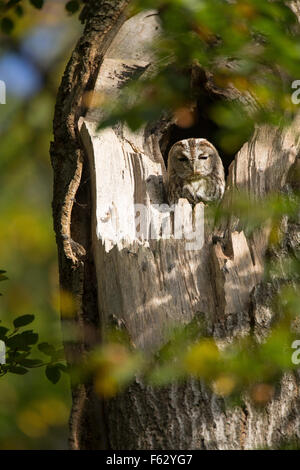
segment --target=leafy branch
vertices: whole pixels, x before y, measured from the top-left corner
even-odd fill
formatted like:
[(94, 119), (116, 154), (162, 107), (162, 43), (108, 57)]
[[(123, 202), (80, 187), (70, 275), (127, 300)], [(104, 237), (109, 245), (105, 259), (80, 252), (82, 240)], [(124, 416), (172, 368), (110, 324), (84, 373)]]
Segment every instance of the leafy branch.
[[(36, 9), (41, 10), (45, 4), (45, 0), (0, 0), (0, 28), (4, 34), (11, 34), (14, 28), (17, 19), (23, 17), (26, 12), (28, 5), (29, 4)], [(66, 11), (70, 14), (74, 14), (78, 12), (82, 6), (83, 0), (67, 0), (65, 7)]]
[[(31, 369), (41, 367), (45, 367), (45, 373), (48, 380), (54, 384), (58, 382), (61, 376), (61, 372), (67, 372), (67, 367), (64, 363), (64, 352), (62, 348), (56, 348), (46, 342), (38, 343), (39, 335), (31, 329), (23, 329), (34, 321), (35, 317), (31, 314), (27, 314), (18, 317), (13, 320), (13, 328), (8, 328), (2, 325), (0, 327), (0, 347), (5, 350), (5, 363), (0, 364), (0, 378), (9, 373), (20, 375), (25, 375)], [(47, 360), (31, 357), (33, 347), (37, 344), (37, 349), (47, 357)], [(3, 270), (0, 270), (0, 282), (8, 279)]]

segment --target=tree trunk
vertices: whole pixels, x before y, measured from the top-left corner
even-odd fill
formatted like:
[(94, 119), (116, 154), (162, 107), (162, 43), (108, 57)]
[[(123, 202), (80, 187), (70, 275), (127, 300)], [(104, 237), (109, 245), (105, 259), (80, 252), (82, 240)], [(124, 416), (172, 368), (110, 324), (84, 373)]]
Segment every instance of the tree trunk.
[[(157, 206), (165, 203), (165, 150), (180, 137), (173, 122), (163, 119), (154, 126), (148, 125), (135, 134), (122, 124), (97, 133), (97, 125), (102, 111), (85, 108), (85, 92), (107, 93), (113, 100), (117, 100), (123, 84), (138, 71), (141, 76), (155, 67), (148, 45), (160, 31), (158, 16), (154, 11), (141, 13), (127, 20), (124, 11), (129, 1), (95, 0), (88, 3), (82, 15), (87, 20), (85, 30), (70, 60), (59, 91), (54, 122), (54, 140), (51, 151), (54, 174), (54, 223), (58, 247), (61, 289), (72, 293), (76, 301), (76, 316), (71, 320), (61, 313), (67, 331), (70, 325), (77, 327), (78, 335), (75, 343), (65, 342), (68, 363), (73, 364), (97, 343), (100, 333), (112, 318), (122, 322), (136, 346), (149, 353), (163, 344), (171, 324), (187, 324), (197, 315), (203, 316), (208, 331), (221, 347), (241, 335), (252, 333), (260, 340), (265, 336), (272, 318), (271, 302), (275, 287), (263, 282), (262, 278), (269, 228), (263, 228), (248, 239), (236, 221), (229, 220), (213, 232), (206, 220), (201, 250), (187, 249), (187, 240), (166, 236), (158, 230), (161, 220), (172, 231), (171, 215)], [(73, 406), (70, 423), (70, 444), (73, 449), (250, 449), (265, 446), (274, 447), (284, 438), (300, 438), (300, 417), (299, 380), (292, 374), (285, 374), (274, 398), (262, 411), (258, 411), (246, 396), (241, 407), (230, 407), (201, 382), (192, 379), (183, 385), (175, 384), (159, 389), (146, 386), (138, 376), (135, 383), (121, 395), (103, 402), (95, 395), (90, 384), (73, 387)], [(284, 131), (266, 126), (257, 127), (252, 137), (242, 148), (230, 165), (223, 204), (227, 205), (234, 189), (243, 190), (258, 198), (284, 188), (287, 176), (299, 150), (297, 131), (299, 124), (298, 118), (290, 128)], [(134, 213), (135, 204), (143, 205), (147, 231), (157, 229), (157, 238), (149, 241), (136, 235)], [(286, 226), (286, 235), (299, 244), (299, 225)], [(195, 209), (199, 217), (206, 210), (200, 203)], [(208, 74), (203, 87), (209, 88)], [(181, 200), (182, 211), (186, 208), (186, 202)], [(189, 137), (206, 137), (200, 133)]]

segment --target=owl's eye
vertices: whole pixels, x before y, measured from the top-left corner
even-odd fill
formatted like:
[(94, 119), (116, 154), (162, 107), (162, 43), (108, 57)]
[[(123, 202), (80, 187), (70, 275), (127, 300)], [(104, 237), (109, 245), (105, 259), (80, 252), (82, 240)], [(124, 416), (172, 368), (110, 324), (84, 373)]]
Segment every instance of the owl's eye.
[(182, 162), (187, 162), (188, 160), (188, 158), (184, 156), (182, 156), (177, 159)]
[(201, 160), (205, 160), (210, 156), (207, 154), (205, 155), (199, 155), (198, 159)]

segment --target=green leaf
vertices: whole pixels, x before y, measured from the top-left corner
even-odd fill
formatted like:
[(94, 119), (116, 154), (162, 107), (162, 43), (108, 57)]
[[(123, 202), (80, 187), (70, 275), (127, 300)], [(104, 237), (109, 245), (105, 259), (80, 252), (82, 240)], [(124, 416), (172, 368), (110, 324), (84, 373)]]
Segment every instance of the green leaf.
[(74, 0), (70, 0), (66, 5), (65, 7), (68, 12), (72, 14), (73, 14), (79, 10), (80, 6), (78, 1)]
[(10, 368), (9, 366), (9, 371), (12, 373), (19, 375), (23, 375), (27, 373), (28, 371), (28, 370), (22, 367), (16, 366), (11, 366)]
[(18, 17), (22, 17), (24, 15), (24, 11), (22, 6), (21, 5), (17, 5), (15, 9), (15, 12)]
[[(12, 31), (14, 27), (14, 23), (10, 18), (6, 17), (3, 17), (1, 21), (1, 30), (6, 34), (10, 34)], [(4, 280), (3, 278), (2, 280)]]
[(53, 346), (46, 342), (45, 342), (38, 344), (38, 349), (43, 353), (48, 356), (53, 356), (55, 354), (55, 350), (54, 346)]
[(5, 275), (5, 271), (0, 271), (0, 282), (3, 281), (7, 280), (9, 278)]
[(8, 355), (10, 362), (18, 362), (18, 363), (23, 359), (27, 357), (30, 353), (30, 351), (28, 351), (22, 352), (13, 350), (9, 350), (8, 353)]
[(33, 321), (35, 317), (34, 315), (26, 314), (28, 315), (24, 315), (17, 318), (13, 321), (14, 327), (17, 328), (27, 325), (33, 322)]
[(68, 370), (67, 366), (66, 365), (61, 363), (58, 363), (54, 365), (59, 368), (62, 372), (67, 372)]
[(1, 340), (6, 338), (6, 335), (9, 330), (9, 329), (4, 327), (0, 327), (0, 338)]
[(49, 365), (48, 365), (45, 370), (46, 376), (51, 383), (56, 384), (59, 380), (61, 376), (61, 372), (59, 368), (57, 366)]
[(44, 0), (30, 0), (30, 2), (35, 8), (40, 9), (42, 8), (44, 4)]
[(6, 344), (8, 348), (26, 350), (29, 345), (31, 345), (35, 344), (38, 340), (38, 334), (34, 333), (33, 332), (32, 330), (28, 330), (24, 332), (19, 334), (14, 335), (11, 337), (7, 339)]
[(19, 364), (27, 368), (30, 368), (38, 366), (43, 364), (43, 361), (39, 359), (33, 359), (23, 358), (17, 362), (19, 363)]

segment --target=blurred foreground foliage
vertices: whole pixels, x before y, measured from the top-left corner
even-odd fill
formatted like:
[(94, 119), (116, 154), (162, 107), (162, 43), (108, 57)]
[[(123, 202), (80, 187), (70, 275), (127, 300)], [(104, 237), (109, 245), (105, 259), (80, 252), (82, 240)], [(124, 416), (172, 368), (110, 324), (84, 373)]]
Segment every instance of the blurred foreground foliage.
[[(180, 128), (193, 127), (195, 103), (205, 118), (214, 124), (214, 140), (220, 149), (233, 155), (248, 138), (256, 124), (287, 125), (297, 111), (297, 106), (291, 102), (292, 82), (300, 78), (300, 62), (299, 22), (285, 1), (243, 0), (137, 0), (131, 3), (131, 15), (147, 8), (159, 10), (163, 32), (152, 48), (158, 64), (154, 73), (132, 81), (125, 87), (118, 103), (110, 103), (105, 96), (99, 96), (96, 101), (104, 109), (106, 118), (99, 124), (103, 127), (124, 121), (134, 130), (165, 115), (173, 116)], [(175, 380), (182, 381), (192, 376), (207, 383), (216, 394), (238, 403), (246, 391), (258, 406), (264, 406), (274, 395), (278, 381), (282, 374), (296, 369), (300, 356), (296, 325), (299, 318), (300, 293), (299, 284), (299, 253), (266, 264), (264, 282), (277, 282), (278, 288), (273, 300), (274, 320), (269, 335), (260, 343), (253, 334), (221, 347), (207, 332), (201, 315), (184, 328), (175, 327), (166, 345), (150, 358), (132, 346), (125, 332), (113, 331), (108, 333), (106, 344), (91, 353), (74, 373), (74, 380), (93, 380), (96, 391), (107, 399), (122, 391), (139, 374), (150, 384), (163, 386)], [(46, 164), (51, 123), (50, 114), (54, 102), (53, 89), (53, 75), (62, 73), (63, 67), (59, 64), (37, 98), (20, 108), (12, 100), (10, 112), (15, 118), (1, 120), (2, 129), (11, 129), (1, 140), (1, 171), (7, 178), (1, 187), (8, 188), (1, 204), (1, 255), (18, 281), (7, 292), (4, 304), (7, 318), (11, 311), (24, 315), (34, 305), (50, 314), (57, 309), (57, 290), (53, 287), (57, 278), (53, 240), (51, 234), (50, 215), (45, 209), (49, 204), (49, 169)], [(230, 214), (240, 220), (241, 228), (251, 235), (267, 219), (270, 225), (270, 246), (279, 247), (282, 240), (281, 221), (287, 216), (297, 219), (299, 212), (299, 199), (280, 195), (271, 196), (264, 201), (255, 202), (239, 196), (230, 207)], [(61, 395), (32, 399), (31, 386), (23, 394), (24, 402), (16, 417), (17, 428), (32, 439), (47, 435), (48, 426), (57, 425), (66, 421), (66, 407)], [(1, 28), (5, 34), (15, 34), (22, 41), (22, 20), (28, 4), (40, 10), (47, 2), (41, 0), (4, 0), (0, 2)], [(236, 90), (235, 99), (209, 101), (190, 82), (193, 68), (211, 72), (217, 90)], [(2, 398), (9, 414), (15, 412), (17, 383), (2, 382), (6, 384)], [(83, 2), (72, 0), (63, 2), (68, 12), (73, 13), (80, 9)], [(0, 438), (12, 432), (8, 416), (0, 426)], [(72, 316), (74, 301), (64, 292), (62, 302)], [(44, 335), (57, 328), (46, 322), (41, 328)], [(13, 440), (4, 442), (3, 447), (15, 446)], [(14, 248), (7, 252), (7, 239)], [(216, 221), (220, 215), (216, 209)]]
[[(26, 14), (30, 11), (27, 6), (31, 6), (36, 9), (40, 10), (47, 4), (46, 0), (0, 0), (0, 27), (3, 33), (7, 34), (11, 34), (15, 26), (15, 23)], [(65, 9), (69, 14), (73, 14), (79, 11), (82, 6), (83, 0), (65, 0)]]
[[(64, 361), (54, 357), (56, 351), (62, 353), (62, 339), (60, 321), (60, 299), (56, 250), (51, 213), (52, 185), (52, 174), (49, 156), (49, 147), (52, 136), (52, 122), (57, 90), (71, 50), (81, 32), (81, 26), (76, 18), (66, 14), (65, 3), (58, 0), (46, 0), (42, 9), (35, 8), (29, 1), (23, 0), (18, 4), (24, 8), (24, 16), (17, 16), (13, 7), (5, 12), (0, 9), (1, 18), (6, 15), (14, 21), (14, 28), (9, 35), (0, 32), (0, 79), (5, 80), (7, 87), (6, 105), (0, 105), (0, 188), (0, 255), (1, 265), (9, 274), (9, 281), (1, 283), (0, 313), (2, 326), (9, 329), (8, 335), (14, 332), (14, 320), (25, 315), (35, 315), (33, 326), (24, 326), (16, 334), (32, 329), (39, 337), (35, 344), (29, 345), (32, 352), (28, 358), (39, 359), (44, 365), (31, 368), (29, 373), (22, 375), (7, 373), (0, 379), (0, 449), (67, 449), (68, 424), (71, 402), (70, 381), (68, 375), (63, 373), (60, 380), (54, 385), (49, 378), (55, 383), (61, 370), (50, 368), (54, 364), (60, 363), (64, 366)], [(30, 92), (23, 93), (28, 80), (31, 84), (32, 73), (39, 76), (39, 81), (30, 87)], [(9, 3), (12, 7), (12, 2), (0, 2), (0, 6)], [(48, 364), (48, 378), (44, 375)], [(54, 351), (50, 345), (55, 345)]]
[[(293, 81), (300, 78), (300, 62), (299, 23), (295, 15), (284, 0), (236, 0), (228, 2), (223, 0), (135, 0), (131, 5), (131, 15), (148, 8), (158, 10), (163, 32), (153, 46), (153, 52), (156, 59), (155, 71), (151, 66), (151, 73), (147, 72), (126, 84), (117, 103), (113, 103), (103, 94), (95, 99), (106, 112), (106, 117), (100, 123), (101, 128), (115, 124), (119, 121), (126, 122), (133, 131), (145, 124), (161, 118), (162, 114), (173, 116), (178, 125), (185, 128), (195, 123), (194, 107), (196, 102), (204, 119), (212, 122), (215, 128), (214, 141), (222, 151), (234, 154), (249, 137), (255, 124), (266, 123), (274, 125), (284, 125), (289, 123), (298, 107), (291, 100)], [(199, 83), (194, 86), (192, 70), (196, 68), (199, 73), (207, 71), (221, 98), (223, 90), (231, 91), (231, 99), (213, 99), (209, 102)]]

